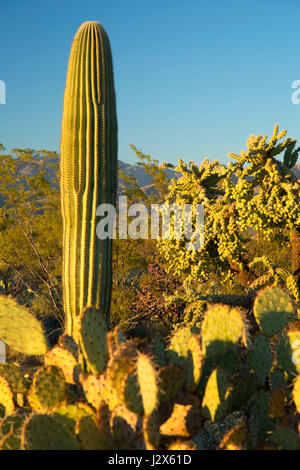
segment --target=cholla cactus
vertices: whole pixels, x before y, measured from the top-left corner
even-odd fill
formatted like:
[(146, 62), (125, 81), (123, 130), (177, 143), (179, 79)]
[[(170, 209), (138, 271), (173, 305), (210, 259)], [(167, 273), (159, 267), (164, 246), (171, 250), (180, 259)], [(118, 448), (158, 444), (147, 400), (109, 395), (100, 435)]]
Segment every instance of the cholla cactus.
[[(205, 225), (204, 244), (201, 250), (186, 250), (184, 239), (159, 240), (158, 247), (161, 254), (166, 263), (166, 269), (188, 282), (209, 280), (212, 265), (222, 273), (223, 283), (236, 277), (241, 284), (248, 288), (256, 277), (247, 262), (247, 254), (245, 248), (245, 233), (249, 228), (262, 232), (266, 239), (275, 234), (289, 230), (292, 248), (293, 273), (299, 281), (300, 257), (300, 216), (299, 181), (288, 168), (296, 161), (299, 149), (295, 149), (296, 141), (287, 137), (282, 143), (278, 142), (286, 135), (286, 131), (278, 132), (278, 126), (275, 125), (272, 137), (267, 142), (267, 136), (250, 136), (247, 142), (248, 149), (238, 154), (230, 153), (229, 157), (235, 159), (235, 163), (230, 162), (227, 167), (205, 159), (199, 168), (191, 161), (189, 169), (181, 159), (175, 169), (183, 174), (181, 179), (172, 181), (168, 202), (179, 204), (205, 204)], [(284, 159), (288, 166), (275, 159), (281, 152), (285, 152)]]
[[(238, 182), (236, 186), (232, 186), (232, 197), (236, 202), (237, 220), (242, 230), (251, 227), (262, 232), (266, 238), (280, 231), (290, 230), (292, 268), (293, 273), (297, 280), (300, 289), (300, 183), (289, 168), (295, 165), (300, 148), (295, 149), (296, 141), (288, 137), (281, 143), (277, 142), (286, 135), (286, 129), (278, 133), (279, 126), (275, 125), (272, 136), (267, 143), (267, 136), (251, 136), (247, 143), (248, 151), (242, 151), (240, 155), (230, 153), (229, 156), (238, 162), (233, 166), (238, 175)], [(275, 157), (284, 151), (284, 163), (279, 162)]]
[(238, 221), (243, 229), (249, 226), (262, 231), (267, 238), (277, 229), (286, 227), (292, 230), (300, 226), (299, 182), (288, 168), (274, 157), (281, 153), (288, 150), (295, 145), (295, 140), (287, 137), (283, 143), (278, 143), (286, 134), (286, 130), (279, 132), (277, 124), (268, 143), (267, 136), (250, 136), (247, 142), (248, 151), (242, 151), (240, 155), (230, 153), (229, 157), (237, 160), (235, 170), (238, 174), (238, 183), (232, 187), (232, 196), (236, 202)]
[[(172, 180), (168, 197), (166, 203), (177, 204), (183, 208), (185, 204), (190, 204), (194, 207), (201, 203), (204, 207), (205, 217), (204, 244), (200, 250), (187, 250), (185, 238), (179, 239), (172, 235), (169, 239), (159, 239), (158, 244), (158, 249), (165, 262), (165, 269), (186, 282), (190, 283), (209, 280), (212, 270), (212, 266), (220, 270), (224, 276), (224, 282), (232, 276), (231, 263), (233, 259), (240, 270), (245, 269), (242, 260), (245, 253), (244, 245), (236, 219), (234, 207), (228, 193), (232, 175), (231, 168), (227, 168), (216, 161), (210, 162), (205, 158), (200, 167), (196, 166), (194, 162), (190, 162), (189, 167), (181, 160), (175, 170), (181, 173), (182, 177), (177, 180)], [(164, 166), (173, 167), (165, 164)]]

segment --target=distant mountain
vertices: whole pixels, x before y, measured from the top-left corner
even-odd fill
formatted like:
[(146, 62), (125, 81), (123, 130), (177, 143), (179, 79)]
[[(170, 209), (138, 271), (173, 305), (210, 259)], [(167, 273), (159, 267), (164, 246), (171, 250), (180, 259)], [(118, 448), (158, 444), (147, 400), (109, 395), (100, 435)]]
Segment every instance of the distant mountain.
[[(129, 176), (133, 176), (136, 178), (138, 185), (142, 188), (152, 186), (152, 178), (147, 174), (143, 168), (136, 164), (130, 164), (126, 163), (121, 160), (118, 160), (118, 164), (125, 175)], [(34, 168), (29, 164), (24, 164), (21, 168), (19, 173), (20, 175), (33, 176), (35, 172)], [(170, 169), (166, 169), (165, 171), (169, 179), (176, 178), (180, 177), (180, 174)], [(292, 171), (300, 180), (300, 164), (298, 164), (293, 167)], [(124, 181), (119, 176), (119, 191), (121, 192), (124, 187)], [(49, 173), (49, 179), (53, 179), (54, 175), (52, 169)], [(52, 161), (58, 163), (58, 158), (54, 158)]]
[[(141, 167), (136, 164), (129, 164), (119, 160), (118, 164), (125, 175), (135, 177), (140, 188), (148, 195), (149, 195), (155, 192), (154, 186), (152, 182), (152, 178)], [(19, 174), (20, 177), (25, 176), (33, 176), (37, 171), (29, 164), (24, 164), (21, 168)], [(180, 174), (170, 169), (165, 169), (168, 179), (179, 178)], [(125, 188), (123, 179), (119, 177), (118, 184), (118, 194), (122, 194)], [(300, 179), (300, 164), (297, 164), (292, 170), (295, 175)], [(53, 180), (54, 176), (53, 170), (49, 170), (49, 180)], [(0, 207), (2, 206), (4, 201), (0, 193)], [(58, 159), (54, 157), (53, 162), (58, 163)], [(235, 181), (238, 179), (236, 177), (232, 179)]]
[[(118, 164), (122, 171), (126, 176), (134, 176), (140, 188), (148, 195), (149, 195), (155, 192), (154, 183), (153, 185), (152, 178), (145, 171), (145, 170), (136, 164), (128, 164), (120, 160), (119, 159)], [(169, 180), (180, 177), (180, 174), (170, 169), (166, 169), (165, 172)], [(118, 193), (121, 194), (125, 188), (124, 181), (119, 175), (118, 184)]]
[[(119, 159), (118, 164), (125, 175), (135, 177), (140, 188), (148, 195), (149, 195), (155, 192), (154, 186), (152, 182), (152, 178), (140, 167), (136, 164), (128, 164), (120, 160)], [(22, 176), (33, 176), (38, 172), (30, 163), (26, 163), (20, 167), (18, 176), (22, 179)], [(165, 169), (168, 179), (177, 178), (181, 175), (178, 173), (170, 169)], [(118, 179), (118, 194), (122, 194), (125, 188), (124, 181), (120, 176)], [(55, 177), (55, 174), (52, 168), (48, 172), (47, 178), (48, 176), (49, 181), (53, 181)], [(0, 193), (0, 208), (4, 204), (4, 200)], [(52, 160), (53, 163), (58, 163), (59, 159), (54, 157)]]
[[(128, 164), (123, 162), (119, 160), (118, 164), (126, 175), (135, 177), (139, 185), (144, 191), (148, 193), (153, 187), (152, 180), (150, 176), (146, 174), (146, 172), (136, 164)], [(175, 178), (179, 178), (181, 176), (179, 173), (167, 168), (166, 173), (169, 179)], [(299, 180), (300, 178), (300, 164), (298, 164), (293, 167), (292, 171)], [(124, 188), (124, 181), (119, 178), (119, 193), (121, 193)], [(237, 182), (237, 177), (234, 177), (232, 181)]]
[(292, 172), (296, 175), (299, 180), (300, 178), (300, 164), (295, 165), (292, 169)]

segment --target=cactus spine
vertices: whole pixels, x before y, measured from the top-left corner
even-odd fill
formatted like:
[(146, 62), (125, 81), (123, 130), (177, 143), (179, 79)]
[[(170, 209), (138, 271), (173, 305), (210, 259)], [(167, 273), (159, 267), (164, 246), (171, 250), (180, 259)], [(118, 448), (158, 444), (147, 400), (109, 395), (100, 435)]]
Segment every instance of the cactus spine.
[(112, 61), (109, 38), (103, 28), (98, 22), (87, 22), (82, 24), (75, 36), (70, 54), (64, 99), (61, 142), (60, 186), (63, 223), (63, 285), (64, 307), (66, 315), (66, 332), (78, 342), (78, 334), (76, 330), (77, 318), (85, 306), (93, 306), (100, 310), (108, 320), (111, 288), (111, 263), (112, 241), (108, 238), (101, 240), (96, 236), (96, 209), (102, 203), (115, 205), (117, 182), (117, 120)]

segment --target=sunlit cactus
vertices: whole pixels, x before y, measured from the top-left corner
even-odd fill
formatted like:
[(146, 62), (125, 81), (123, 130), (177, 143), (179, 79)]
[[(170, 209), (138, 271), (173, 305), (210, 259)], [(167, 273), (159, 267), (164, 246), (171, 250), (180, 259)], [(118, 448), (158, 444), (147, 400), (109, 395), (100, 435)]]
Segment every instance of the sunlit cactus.
[(111, 285), (111, 263), (112, 239), (100, 240), (96, 234), (96, 210), (101, 203), (115, 204), (117, 181), (117, 121), (112, 59), (109, 39), (103, 27), (98, 22), (87, 22), (82, 24), (75, 36), (71, 49), (65, 91), (62, 124), (60, 179), (61, 205), (63, 221), (63, 287), (64, 307), (66, 315), (66, 332), (77, 340), (76, 319), (85, 306), (93, 306), (99, 309), (108, 319), (109, 313)]

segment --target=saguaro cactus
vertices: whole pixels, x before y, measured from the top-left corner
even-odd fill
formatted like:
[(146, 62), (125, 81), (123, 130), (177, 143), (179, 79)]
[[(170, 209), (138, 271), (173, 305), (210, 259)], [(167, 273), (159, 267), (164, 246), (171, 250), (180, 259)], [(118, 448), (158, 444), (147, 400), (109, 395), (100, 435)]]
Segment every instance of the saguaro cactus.
[(96, 208), (103, 203), (115, 205), (117, 182), (117, 121), (112, 59), (109, 39), (103, 27), (98, 22), (86, 22), (81, 25), (74, 38), (70, 54), (65, 91), (62, 124), (60, 179), (61, 203), (63, 222), (63, 285), (64, 307), (66, 315), (66, 332), (77, 340), (76, 320), (83, 308), (88, 305), (98, 308), (108, 318), (109, 312), (111, 285), (111, 263), (112, 239), (100, 240), (96, 234)]

